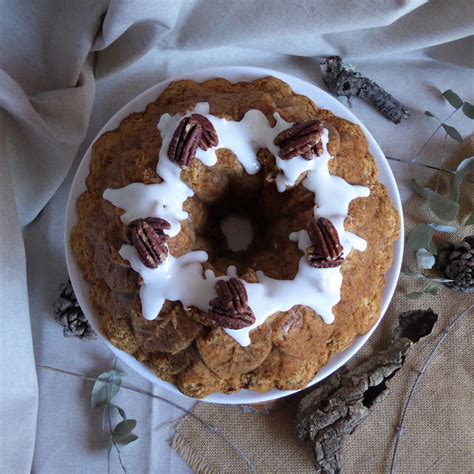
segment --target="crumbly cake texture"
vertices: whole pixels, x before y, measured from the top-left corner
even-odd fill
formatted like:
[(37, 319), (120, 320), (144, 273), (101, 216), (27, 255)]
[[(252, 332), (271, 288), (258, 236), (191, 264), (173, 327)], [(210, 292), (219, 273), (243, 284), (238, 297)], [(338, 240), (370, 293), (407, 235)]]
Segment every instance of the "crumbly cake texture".
[[(269, 77), (251, 82), (231, 83), (221, 78), (198, 83), (189, 80), (174, 82), (143, 112), (134, 113), (125, 118), (118, 129), (104, 134), (94, 145), (86, 190), (77, 201), (78, 221), (71, 233), (70, 244), (74, 256), (90, 286), (90, 300), (106, 337), (117, 347), (145, 363), (162, 379), (173, 383), (186, 395), (200, 399), (214, 392), (230, 393), (243, 388), (264, 392), (273, 388), (292, 390), (304, 388), (332, 355), (347, 348), (357, 336), (366, 334), (379, 318), (384, 275), (392, 263), (393, 245), (399, 233), (399, 217), (382, 184), (378, 182), (375, 162), (368, 150), (367, 140), (359, 127), (320, 108), (306, 97), (294, 94), (289, 86), (276, 78)], [(213, 326), (206, 313), (192, 307), (185, 309), (180, 302), (167, 301), (155, 320), (145, 320), (141, 314), (140, 277), (118, 253), (122, 245), (130, 243), (130, 231), (120, 218), (122, 211), (101, 197), (106, 188), (120, 188), (135, 182), (150, 184), (162, 182), (155, 169), (162, 140), (156, 126), (162, 114), (186, 114), (199, 102), (209, 102), (211, 115), (239, 121), (248, 110), (257, 109), (263, 112), (271, 124), (277, 111), (286, 122), (298, 122), (316, 118), (322, 120), (329, 133), (328, 151), (335, 157), (330, 162), (330, 173), (341, 177), (351, 184), (367, 186), (370, 190), (370, 197), (354, 199), (351, 203), (344, 227), (368, 241), (364, 253), (353, 249), (341, 267), (343, 278), (340, 302), (333, 308), (335, 323), (327, 324), (307, 306), (295, 306), (288, 311), (274, 314), (251, 333), (251, 344), (243, 348), (221, 328)], [(169, 251), (177, 257), (194, 250), (205, 250), (210, 257), (204, 268), (210, 268), (218, 275), (225, 275), (228, 265), (236, 265), (239, 278), (251, 283), (257, 281), (255, 271), (260, 270), (275, 279), (291, 279), (295, 276), (302, 253), (288, 235), (303, 228), (313, 216), (314, 195), (300, 184), (280, 194), (275, 187), (275, 158), (266, 150), (260, 150), (257, 155), (262, 166), (260, 173), (248, 175), (230, 150), (220, 149), (216, 166), (206, 167), (197, 159), (180, 177), (196, 193), (183, 205), (190, 217), (182, 222), (181, 232), (169, 241)], [(254, 229), (254, 239), (247, 251), (229, 252), (219, 224), (221, 218), (232, 212), (250, 216)]]

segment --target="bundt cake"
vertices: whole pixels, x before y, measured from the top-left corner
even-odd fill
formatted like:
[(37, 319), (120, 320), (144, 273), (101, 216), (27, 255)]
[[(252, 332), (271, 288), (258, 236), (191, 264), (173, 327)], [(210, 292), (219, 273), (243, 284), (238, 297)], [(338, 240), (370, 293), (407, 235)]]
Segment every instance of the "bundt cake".
[[(379, 318), (384, 275), (392, 263), (393, 245), (399, 234), (400, 221), (384, 186), (378, 181), (376, 165), (361, 127), (317, 107), (309, 98), (294, 93), (288, 85), (272, 76), (250, 82), (233, 83), (221, 78), (199, 83), (188, 80), (174, 82), (143, 112), (134, 113), (125, 118), (118, 129), (105, 133), (94, 144), (86, 190), (77, 200), (78, 220), (69, 238), (73, 254), (90, 286), (90, 300), (104, 335), (116, 346), (148, 365), (161, 379), (174, 383), (182, 393), (199, 399), (215, 392), (229, 393), (244, 388), (260, 392), (275, 388), (283, 390), (303, 389), (332, 355), (348, 347), (356, 336), (366, 334)], [(230, 249), (221, 222), (233, 214), (251, 222), (252, 240), (246, 248)]]

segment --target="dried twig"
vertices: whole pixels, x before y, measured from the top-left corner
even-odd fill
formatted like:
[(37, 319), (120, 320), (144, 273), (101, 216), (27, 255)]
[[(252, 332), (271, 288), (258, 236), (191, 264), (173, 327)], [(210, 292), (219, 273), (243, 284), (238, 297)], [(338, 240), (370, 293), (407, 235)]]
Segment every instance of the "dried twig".
[(351, 97), (359, 97), (368, 101), (382, 113), (387, 118), (395, 123), (399, 123), (401, 119), (409, 117), (409, 113), (406, 107), (402, 104), (375, 82), (355, 71), (350, 67), (344, 64), (339, 56), (332, 56), (327, 58), (323, 64), (323, 80), (332, 94), (336, 96), (346, 96), (350, 102)]
[(341, 472), (341, 460), (340, 456), (342, 443), (387, 395), (388, 391), (386, 384), (403, 365), (411, 346), (421, 338), (430, 334), (438, 316), (431, 310), (424, 311), (420, 310), (404, 313), (399, 316), (399, 324), (394, 332), (392, 344), (388, 348), (377, 353), (351, 371), (343, 370), (330, 377), (300, 401), (297, 418), (297, 431), (300, 438), (313, 444), (314, 463), (318, 471), (327, 474)]

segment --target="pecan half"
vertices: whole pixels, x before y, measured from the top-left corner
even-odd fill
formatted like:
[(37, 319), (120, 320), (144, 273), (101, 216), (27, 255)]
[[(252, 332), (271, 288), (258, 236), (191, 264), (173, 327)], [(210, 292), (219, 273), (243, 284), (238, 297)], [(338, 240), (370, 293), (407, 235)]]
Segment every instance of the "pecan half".
[(168, 250), (166, 243), (169, 238), (163, 231), (170, 228), (170, 224), (166, 220), (149, 216), (148, 218), (135, 220), (129, 224), (131, 232), (132, 243), (136, 249), (142, 263), (149, 268), (157, 268), (166, 258), (168, 254)]
[(201, 139), (202, 129), (198, 124), (189, 117), (185, 117), (179, 124), (174, 133), (168, 149), (168, 156), (170, 160), (177, 163), (182, 168), (187, 168), (191, 163), (194, 158), (200, 139)]
[(191, 119), (195, 121), (201, 128), (201, 138), (198, 144), (198, 147), (205, 151), (212, 147), (216, 147), (219, 143), (217, 133), (214, 127), (210, 121), (204, 116), (200, 114), (192, 114)]
[(132, 229), (135, 227), (143, 221), (144, 221), (154, 229), (158, 233), (165, 236), (163, 230), (170, 230), (171, 226), (168, 221), (164, 219), (156, 217), (148, 217), (143, 219), (137, 219), (129, 223), (128, 227)]
[(240, 280), (236, 278), (231, 278), (227, 281), (221, 280), (217, 281), (215, 288), (218, 296), (209, 302), (211, 307), (208, 313), (209, 317), (219, 326), (234, 329), (240, 329), (252, 325), (255, 321), (255, 317), (248, 305), (248, 297), (244, 286)]
[(311, 160), (313, 155), (322, 156), (323, 150), (321, 139), (323, 132), (323, 124), (318, 120), (312, 120), (294, 124), (292, 127), (279, 133), (274, 140), (274, 144), (280, 147), (279, 155), (282, 160), (289, 160), (297, 156), (301, 156), (307, 160)]
[(311, 266), (318, 268), (331, 268), (339, 266), (343, 263), (344, 259), (342, 256), (343, 248), (340, 243), (338, 233), (335, 227), (328, 219), (322, 217), (309, 223), (308, 228), (308, 233), (313, 245), (308, 247), (306, 251), (308, 262)]
[(205, 150), (218, 145), (218, 139), (217, 134), (211, 122), (205, 116), (198, 114), (193, 114), (189, 117), (183, 118), (176, 129), (170, 142), (168, 150), (168, 156), (170, 160), (177, 163), (182, 168), (186, 168), (190, 166), (194, 158), (198, 147)]

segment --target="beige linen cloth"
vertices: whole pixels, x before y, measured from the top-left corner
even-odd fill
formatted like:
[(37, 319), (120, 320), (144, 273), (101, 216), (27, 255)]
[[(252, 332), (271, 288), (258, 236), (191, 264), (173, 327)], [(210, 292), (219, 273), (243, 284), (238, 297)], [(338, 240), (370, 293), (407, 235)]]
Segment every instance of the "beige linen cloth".
[[(46, 257), (51, 248), (64, 246), (61, 223), (47, 210), (51, 200), (63, 210), (66, 200), (60, 186), (71, 169), (77, 152), (79, 159), (90, 141), (109, 117), (138, 93), (168, 77), (204, 67), (232, 65), (248, 65), (278, 69), (318, 83), (323, 88), (316, 57), (339, 54), (352, 61), (402, 99), (413, 111), (411, 123), (397, 126), (397, 131), (404, 130), (407, 149), (418, 141), (423, 126), (417, 100), (423, 92), (434, 108), (444, 108), (428, 90), (453, 85), (463, 94), (473, 95), (468, 79), (473, 66), (472, 1), (376, 0), (370, 2), (295, 0), (134, 0), (0, 0), (0, 291), (0, 472), (13, 473), (30, 472), (34, 450), (37, 432), (38, 392), (35, 356), (46, 353), (53, 341), (44, 331), (33, 342), (30, 327), (30, 313), (36, 318), (34, 326), (51, 317), (45, 289), (52, 294), (57, 283), (57, 270)], [(392, 127), (367, 105), (357, 103), (353, 108), (377, 136), (387, 152), (399, 150), (398, 139), (393, 138)], [(39, 384), (44, 393), (40, 409), (51, 408), (39, 418), (38, 438), (52, 420), (57, 424), (48, 386)], [(31, 279), (32, 268), (41, 278)]]
[[(410, 389), (427, 356), (455, 316), (469, 309), (450, 333), (420, 382), (407, 412), (395, 466), (397, 473), (423, 474), (440, 473), (472, 473), (474, 468), (474, 361), (472, 353), (474, 337), (474, 296), (441, 287), (435, 297), (427, 295), (415, 301), (406, 298), (406, 293), (427, 285), (425, 281), (417, 284), (413, 277), (402, 276), (396, 294), (379, 328), (360, 352), (348, 365), (353, 366), (390, 342), (391, 329), (396, 325), (398, 314), (407, 310), (431, 308), (440, 316), (432, 334), (414, 345), (404, 368), (388, 384), (390, 394), (348, 439), (343, 449), (344, 469), (349, 474), (389, 472), (396, 433), (400, 426), (401, 412)], [(260, 474), (308, 473), (314, 471), (310, 448), (297, 440), (294, 423), (298, 398), (293, 396), (277, 411), (268, 415), (244, 412), (238, 407), (199, 403), (192, 412), (213, 427), (219, 434), (210, 432), (195, 418), (187, 416), (179, 423), (171, 445), (188, 463), (193, 471), (199, 474), (256, 472)], [(416, 223), (434, 221), (426, 203), (414, 196), (404, 205), (407, 232)], [(474, 199), (474, 183), (465, 182), (461, 198), (460, 222), (464, 222), (472, 207)], [(463, 157), (474, 155), (474, 137), (471, 137), (446, 165), (453, 169)], [(413, 252), (406, 252), (404, 263), (414, 269)], [(472, 225), (457, 235), (472, 235)], [(436, 186), (436, 178), (430, 185)]]

